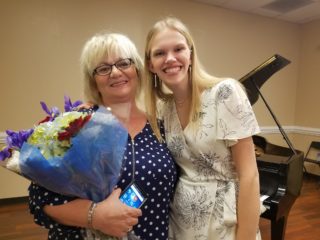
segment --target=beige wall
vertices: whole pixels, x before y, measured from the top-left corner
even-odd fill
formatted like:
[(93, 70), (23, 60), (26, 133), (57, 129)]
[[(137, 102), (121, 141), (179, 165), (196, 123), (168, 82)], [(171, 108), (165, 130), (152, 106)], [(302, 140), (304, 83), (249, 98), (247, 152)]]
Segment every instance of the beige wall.
[[(180, 0), (164, 0), (160, 1), (146, 0), (125, 0), (121, 1), (85, 0), (2, 0), (0, 10), (0, 50), (1, 84), (0, 107), (1, 111), (0, 132), (10, 129), (18, 130), (30, 127), (44, 116), (38, 101), (43, 100), (51, 106), (55, 105), (62, 109), (64, 93), (75, 99), (82, 98), (82, 84), (78, 61), (82, 46), (94, 33), (106, 30), (126, 33), (136, 43), (141, 54), (143, 53), (146, 33), (155, 20), (168, 15), (173, 15), (182, 19), (190, 28), (194, 36), (203, 64), (209, 72), (218, 76), (227, 76), (239, 78), (271, 56), (277, 53), (291, 60), (291, 64), (271, 77), (261, 89), (265, 97), (283, 126), (297, 126), (313, 128), (319, 128), (320, 113), (314, 113), (317, 92), (320, 81), (317, 71), (320, 61), (319, 48), (320, 22), (304, 25), (300, 25), (258, 16), (226, 10), (203, 4)], [(21, 176), (12, 176), (0, 169), (0, 198), (26, 194), (27, 181), (16, 182), (6, 181), (9, 177), (21, 181)], [(260, 126), (271, 126), (275, 125), (260, 99), (254, 107)], [(318, 136), (302, 135), (305, 140), (301, 141), (301, 134), (291, 134), (290, 136), (297, 147), (304, 151), (309, 140)], [(270, 137), (278, 142), (278, 134)], [(15, 193), (8, 192), (9, 189), (16, 189)]]
[(301, 31), (302, 41), (301, 62), (300, 67), (301, 69), (299, 78), (298, 89), (296, 113), (296, 124), (303, 126), (308, 126), (313, 127), (320, 128), (320, 110), (319, 106), (320, 86), (320, 20), (318, 20), (305, 25)]

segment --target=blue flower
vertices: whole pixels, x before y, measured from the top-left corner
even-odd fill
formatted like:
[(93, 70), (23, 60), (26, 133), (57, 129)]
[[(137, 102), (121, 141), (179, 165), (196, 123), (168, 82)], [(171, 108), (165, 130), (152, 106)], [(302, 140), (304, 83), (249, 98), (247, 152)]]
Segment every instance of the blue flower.
[(70, 97), (66, 96), (64, 96), (64, 106), (65, 112), (67, 112), (74, 111), (78, 106), (82, 104), (83, 103), (79, 100), (73, 103), (71, 101)]
[(24, 142), (26, 142), (29, 137), (33, 132), (35, 130), (31, 129), (28, 129), (30, 130), (24, 130), (16, 132), (9, 130), (6, 131), (7, 135), (6, 140), (7, 147), (15, 149), (21, 149), (22, 146)]
[(6, 145), (7, 145), (4, 149), (0, 151), (0, 159), (1, 161), (7, 158), (10, 158), (11, 156), (12, 150), (15, 149), (20, 150), (24, 142), (26, 142), (29, 137), (33, 132), (33, 129), (28, 129), (30, 130), (24, 130), (16, 132), (9, 130), (6, 131), (7, 135), (6, 140)]
[(7, 158), (11, 157), (11, 152), (9, 148), (10, 147), (6, 147), (1, 151), (0, 152), (0, 161), (2, 161), (6, 159)]
[(45, 103), (41, 101), (40, 103), (42, 107), (43, 110), (47, 113), (50, 118), (49, 120), (51, 121), (60, 114), (60, 112), (58, 108), (56, 107), (52, 107), (50, 110)]

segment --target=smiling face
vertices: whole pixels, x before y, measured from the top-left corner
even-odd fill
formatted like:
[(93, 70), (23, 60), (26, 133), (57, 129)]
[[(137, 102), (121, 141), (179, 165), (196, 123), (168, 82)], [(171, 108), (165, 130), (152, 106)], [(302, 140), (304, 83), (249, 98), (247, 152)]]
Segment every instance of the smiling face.
[(150, 51), (149, 70), (154, 73), (173, 91), (177, 88), (179, 88), (182, 86), (187, 86), (188, 82), (188, 69), (191, 62), (191, 51), (187, 43), (186, 38), (182, 34), (175, 30), (168, 28), (166, 28), (157, 33), (150, 44)]
[[(96, 74), (94, 77), (98, 90), (101, 95), (104, 105), (108, 105), (127, 102), (134, 101), (136, 93), (138, 82), (138, 77), (134, 63), (132, 63), (130, 67), (122, 70), (118, 69), (116, 66), (113, 66), (110, 75), (106, 75), (102, 76)], [(111, 65), (124, 58), (114, 55), (110, 55), (102, 62), (98, 65), (108, 64)]]

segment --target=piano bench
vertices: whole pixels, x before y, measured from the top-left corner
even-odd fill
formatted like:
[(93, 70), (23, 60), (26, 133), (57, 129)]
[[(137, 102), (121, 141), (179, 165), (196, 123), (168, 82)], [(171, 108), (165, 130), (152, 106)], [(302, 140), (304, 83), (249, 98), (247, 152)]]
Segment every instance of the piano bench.
[[(305, 155), (304, 162), (308, 162), (310, 163), (317, 164), (320, 168), (320, 142), (314, 141), (311, 142), (306, 154)], [(307, 174), (308, 172), (305, 166), (304, 165), (304, 170)]]
[(307, 162), (308, 162), (320, 165), (320, 160), (311, 159), (309, 158), (305, 158), (304, 161)]

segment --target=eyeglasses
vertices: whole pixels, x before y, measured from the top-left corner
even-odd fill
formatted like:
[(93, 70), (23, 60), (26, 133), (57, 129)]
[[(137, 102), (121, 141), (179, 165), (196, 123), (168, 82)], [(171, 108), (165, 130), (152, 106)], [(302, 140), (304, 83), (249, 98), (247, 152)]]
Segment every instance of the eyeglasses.
[(94, 69), (93, 74), (94, 75), (96, 74), (102, 76), (110, 75), (112, 71), (113, 66), (120, 70), (124, 70), (129, 68), (133, 62), (133, 60), (129, 58), (125, 58), (127, 59), (122, 59), (118, 61), (113, 64), (104, 64)]

